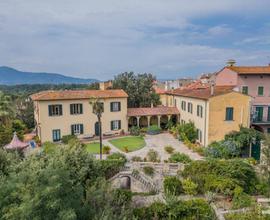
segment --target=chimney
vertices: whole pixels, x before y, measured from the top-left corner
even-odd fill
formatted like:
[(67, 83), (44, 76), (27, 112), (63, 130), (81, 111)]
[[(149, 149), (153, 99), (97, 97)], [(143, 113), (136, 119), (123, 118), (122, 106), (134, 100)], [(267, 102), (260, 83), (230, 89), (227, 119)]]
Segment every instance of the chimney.
[(227, 65), (230, 66), (234, 66), (236, 63), (237, 62), (233, 59), (229, 59), (227, 62)]
[(213, 83), (212, 82), (210, 87), (211, 91), (211, 96), (215, 95), (214, 94), (214, 88), (215, 84)]

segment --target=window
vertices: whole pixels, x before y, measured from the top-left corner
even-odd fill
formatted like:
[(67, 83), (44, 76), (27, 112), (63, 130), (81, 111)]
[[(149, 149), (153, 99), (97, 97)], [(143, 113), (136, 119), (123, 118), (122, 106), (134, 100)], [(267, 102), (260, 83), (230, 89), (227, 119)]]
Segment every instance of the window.
[(248, 86), (242, 86), (242, 93), (247, 95), (248, 93)]
[(83, 128), (83, 124), (74, 124), (72, 125), (71, 126), (71, 133), (72, 135), (76, 135), (83, 134), (84, 133)]
[(193, 113), (193, 104), (192, 103), (188, 103), (188, 111), (189, 113)]
[(70, 114), (73, 115), (79, 114), (83, 114), (83, 105), (81, 104), (70, 104)]
[(256, 113), (255, 117), (256, 115), (255, 120), (257, 122), (262, 122), (263, 120), (263, 111), (264, 107), (262, 106), (256, 106), (255, 110), (256, 108)]
[(267, 133), (269, 133), (270, 135), (270, 128), (267, 128)]
[(112, 102), (110, 103), (111, 105), (111, 112), (116, 112), (121, 111), (121, 103), (119, 102)]
[(233, 113), (234, 109), (231, 107), (227, 107), (226, 109), (226, 113), (225, 120), (228, 121), (232, 121), (233, 119)]
[(54, 142), (56, 142), (61, 140), (61, 133), (60, 129), (54, 129), (56, 130), (52, 130), (53, 143)]
[(185, 112), (186, 108), (186, 103), (187, 102), (183, 101), (182, 100), (181, 105), (182, 110), (184, 110)]
[(259, 86), (258, 89), (258, 96), (263, 96), (264, 94), (264, 87), (263, 86)]
[(202, 131), (199, 129), (197, 129), (197, 139), (201, 144), (202, 140)]
[(50, 105), (48, 106), (49, 116), (61, 116), (62, 114), (62, 105)]
[(201, 105), (197, 105), (197, 116), (202, 118), (203, 116), (203, 107)]
[(177, 105), (177, 101), (178, 100), (174, 99), (174, 107), (178, 106)]
[(120, 130), (121, 128), (121, 120), (113, 120), (115, 121), (111, 121), (111, 129), (112, 131), (116, 130)]

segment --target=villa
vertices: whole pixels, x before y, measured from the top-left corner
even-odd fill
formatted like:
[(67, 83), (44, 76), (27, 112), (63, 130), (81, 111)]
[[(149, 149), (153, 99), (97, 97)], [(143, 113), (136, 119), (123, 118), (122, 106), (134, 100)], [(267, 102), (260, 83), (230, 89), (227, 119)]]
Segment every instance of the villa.
[(186, 123), (190, 121), (194, 122), (198, 133), (198, 141), (201, 145), (206, 146), (212, 142), (222, 140), (226, 134), (232, 131), (239, 131), (240, 126), (249, 127), (250, 125), (250, 107), (251, 97), (233, 90), (233, 86), (211, 86), (211, 87), (192, 89), (187, 88), (183, 89), (180, 88), (167, 92), (167, 100), (162, 104), (169, 106), (174, 106), (180, 111), (180, 123)]
[(62, 136), (71, 134), (85, 136), (99, 135), (99, 124), (97, 121), (97, 117), (93, 112), (92, 107), (89, 103), (90, 98), (96, 98), (103, 103), (104, 109), (101, 120), (103, 133), (106, 134), (113, 134), (123, 132), (127, 132), (128, 129), (127, 124), (127, 99), (128, 95), (122, 90), (67, 90), (65, 91), (45, 91), (32, 95), (31, 97), (34, 103), (34, 111), (37, 128), (37, 133), (42, 142), (49, 141), (55, 142), (60, 141)]

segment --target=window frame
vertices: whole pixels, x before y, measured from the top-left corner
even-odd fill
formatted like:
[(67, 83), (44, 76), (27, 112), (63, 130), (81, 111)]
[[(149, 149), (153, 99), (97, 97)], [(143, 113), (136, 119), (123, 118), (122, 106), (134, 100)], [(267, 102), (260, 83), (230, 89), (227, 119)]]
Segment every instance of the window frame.
[[(264, 86), (258, 86), (257, 89), (257, 95), (261, 97), (264, 96)], [(262, 94), (259, 94), (260, 90), (261, 87), (262, 89)]]
[(80, 135), (84, 133), (84, 127), (82, 123), (78, 124), (80, 123), (76, 124), (72, 124), (71, 127), (71, 134), (74, 135)]
[(186, 111), (186, 101), (182, 101), (181, 104), (181, 109), (184, 111)]
[(201, 105), (197, 105), (197, 116), (201, 118), (203, 118), (203, 106)]
[[(117, 101), (115, 102), (110, 102), (110, 111), (113, 112), (120, 112), (121, 110), (121, 102)], [(117, 104), (117, 109), (115, 109), (115, 104)]]
[[(232, 107), (226, 107), (225, 114), (225, 121), (234, 121), (234, 108)], [(232, 110), (231, 113), (231, 115), (228, 115), (228, 111), (229, 109)], [(232, 117), (229, 117), (230, 116)]]
[[(61, 139), (61, 130), (59, 129), (53, 129), (52, 132), (52, 138), (53, 142), (59, 142)], [(55, 139), (54, 137), (59, 137)]]
[[(249, 87), (247, 85), (243, 85), (241, 90), (242, 94), (248, 95), (249, 93)], [(245, 87), (246, 91), (244, 93), (244, 89)]]
[(78, 115), (83, 114), (83, 104), (81, 103), (74, 103), (70, 104), (70, 114), (73, 115)]
[[(121, 120), (112, 120), (111, 123), (111, 131), (117, 131), (121, 129)], [(117, 126), (115, 126), (115, 124), (117, 121)]]
[[(53, 117), (62, 116), (63, 114), (63, 109), (62, 104), (51, 104), (49, 105), (48, 106), (48, 113), (49, 117)], [(57, 110), (57, 115), (56, 113)]]
[(192, 114), (193, 112), (193, 103), (189, 102), (188, 103), (188, 112)]

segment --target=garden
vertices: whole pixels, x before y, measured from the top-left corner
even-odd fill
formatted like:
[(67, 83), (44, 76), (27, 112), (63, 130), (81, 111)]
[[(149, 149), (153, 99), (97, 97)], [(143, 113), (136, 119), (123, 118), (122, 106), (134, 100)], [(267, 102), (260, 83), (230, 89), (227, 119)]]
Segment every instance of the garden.
[(144, 138), (141, 136), (129, 136), (127, 137), (123, 137), (110, 140), (109, 141), (109, 142), (120, 150), (127, 153), (128, 152), (130, 152), (138, 150), (142, 148), (146, 145)]

